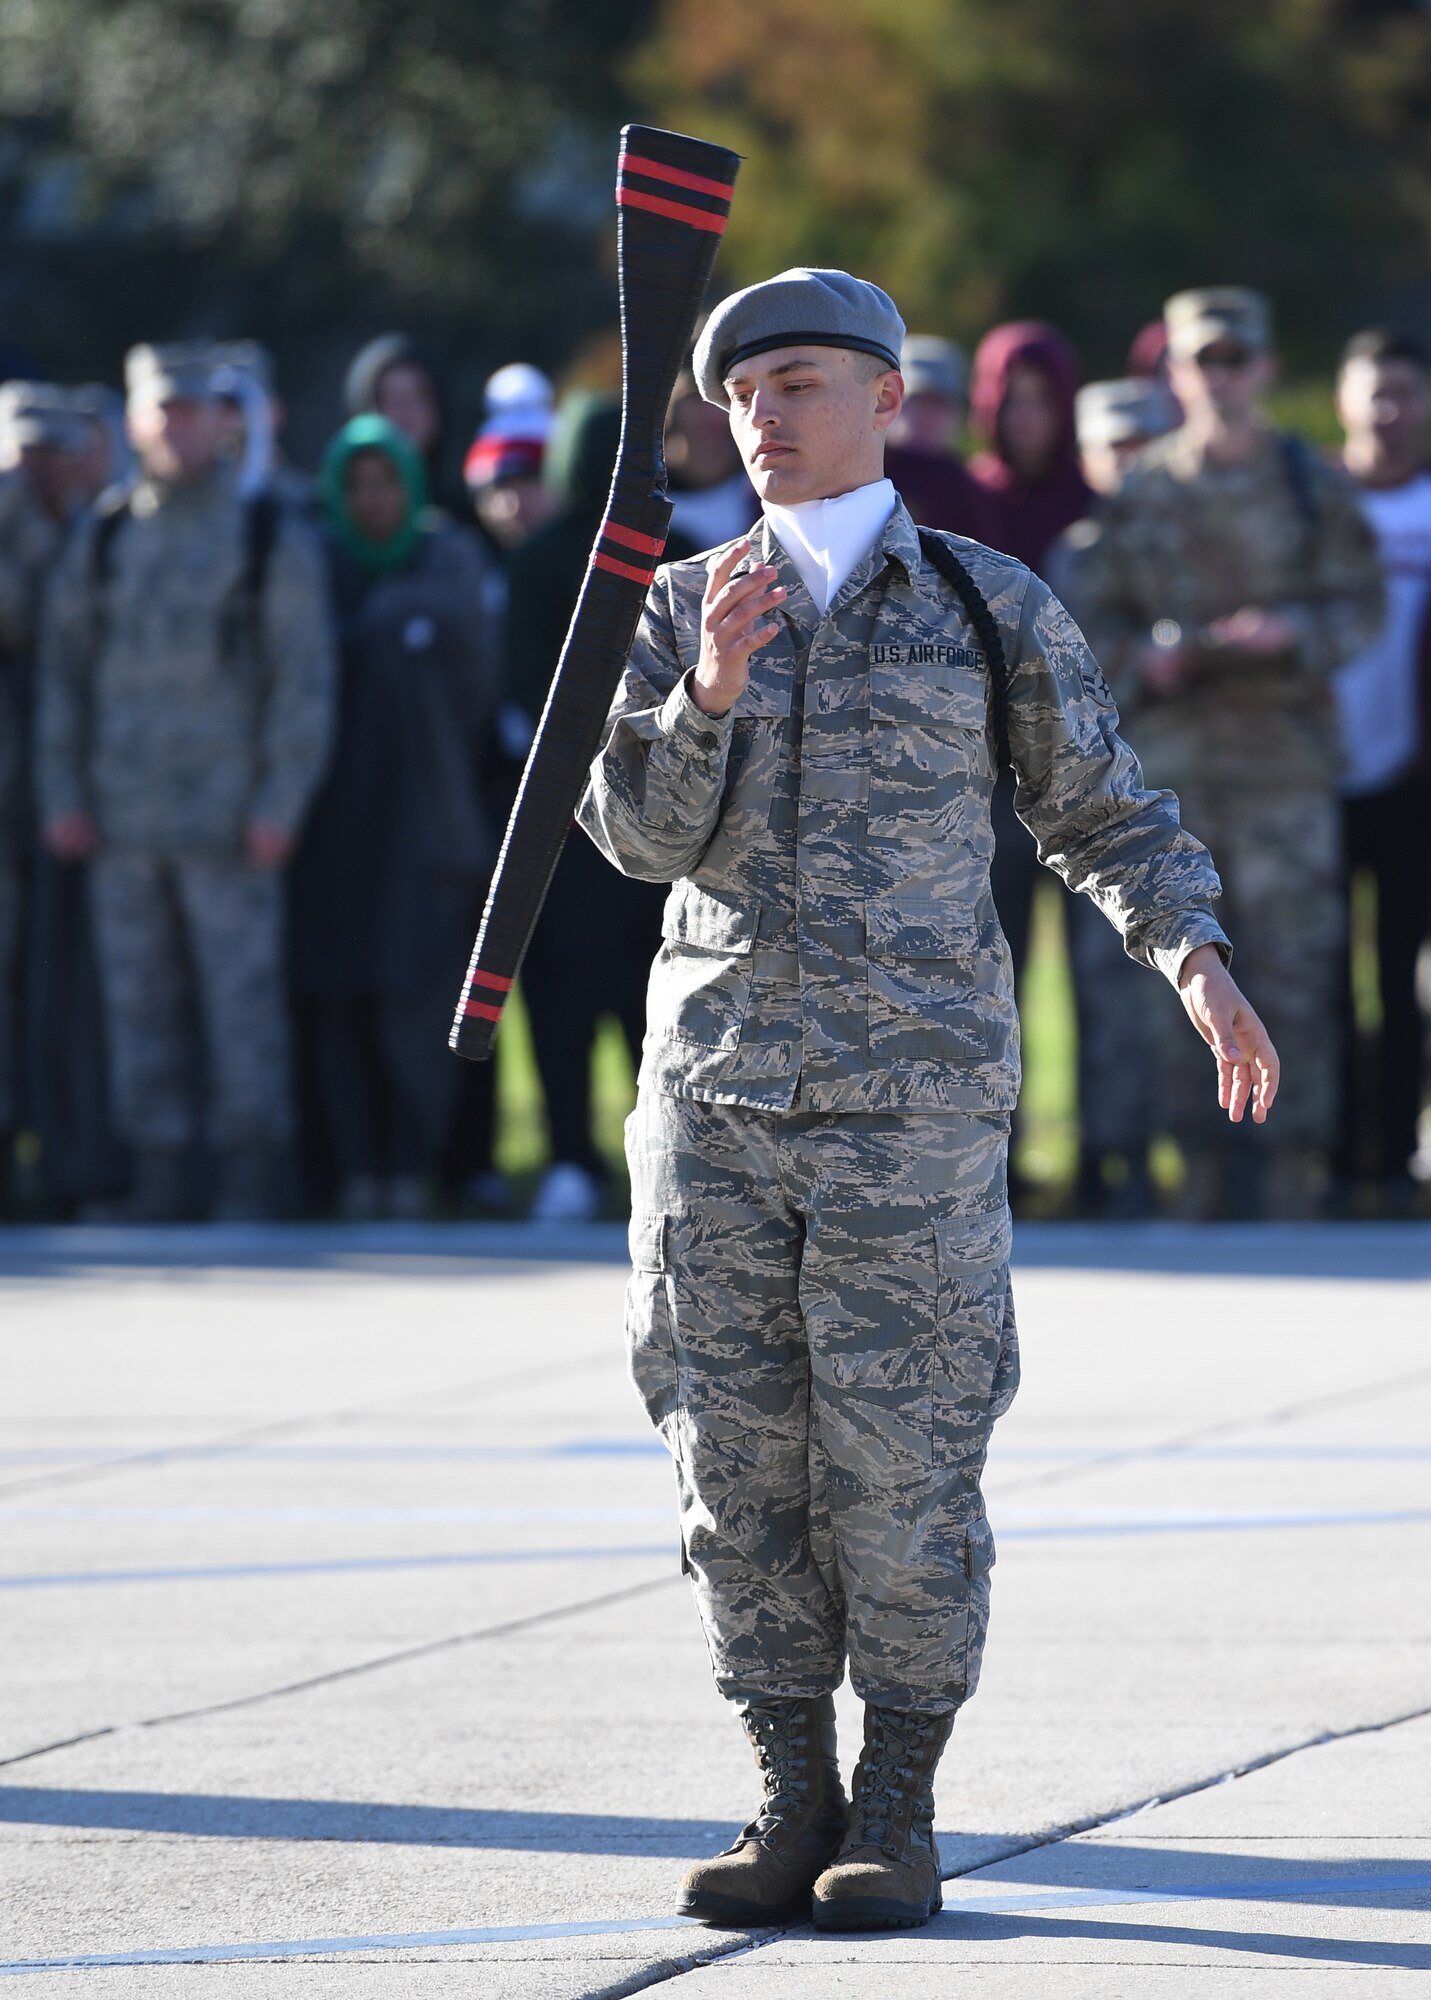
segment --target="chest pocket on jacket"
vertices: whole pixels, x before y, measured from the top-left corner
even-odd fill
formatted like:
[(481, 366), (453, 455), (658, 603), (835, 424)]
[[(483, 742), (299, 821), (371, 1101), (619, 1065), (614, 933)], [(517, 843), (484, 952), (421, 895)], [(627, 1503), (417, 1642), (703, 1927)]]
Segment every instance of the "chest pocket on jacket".
[(866, 949), (868, 986), (868, 1037), (871, 1060), (882, 1064), (919, 1061), (966, 1064), (986, 1059), (990, 1037), (985, 1001), (979, 990), (979, 932), (973, 913), (939, 906), (889, 903), (871, 900), (866, 907)]
[(950, 813), (966, 795), (988, 792), (994, 775), (987, 737), (987, 681), (982, 669), (886, 663), (872, 665), (870, 681), (871, 752), (870, 833), (890, 832), (896, 822), (919, 839), (910, 822), (927, 822), (929, 838), (939, 838), (951, 831)]
[(722, 812), (726, 836), (742, 841), (767, 825), (784, 772), (783, 756), (793, 692), (788, 676), (755, 677), (751, 680), (737, 704), (727, 762)]
[(675, 885), (667, 902), (662, 922), (663, 948), (653, 974), (652, 1016), (667, 1021), (673, 1034), (704, 1047), (734, 1049), (739, 1040), (751, 986), (752, 957), (758, 928), (759, 905), (726, 901), (683, 880)]

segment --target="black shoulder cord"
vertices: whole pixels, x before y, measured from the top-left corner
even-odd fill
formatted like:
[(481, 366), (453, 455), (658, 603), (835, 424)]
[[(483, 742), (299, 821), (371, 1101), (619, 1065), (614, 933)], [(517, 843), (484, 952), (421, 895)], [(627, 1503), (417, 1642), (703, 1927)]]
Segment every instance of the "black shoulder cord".
[(918, 531), (921, 551), (953, 589), (985, 651), (989, 668), (997, 769), (1013, 768), (1008, 731), (1008, 666), (999, 627), (979, 587), (945, 540), (934, 532), (922, 528)]

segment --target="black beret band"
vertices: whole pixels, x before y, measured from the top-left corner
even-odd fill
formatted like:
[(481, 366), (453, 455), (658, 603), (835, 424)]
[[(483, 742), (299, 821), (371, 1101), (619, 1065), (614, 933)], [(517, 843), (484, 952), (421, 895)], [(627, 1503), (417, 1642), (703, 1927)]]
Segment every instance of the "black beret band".
[(738, 346), (725, 360), (722, 369), (722, 380), (741, 362), (762, 353), (788, 346), (820, 346), (866, 352), (884, 361), (889, 369), (898, 370), (901, 364), (898, 356), (883, 344), (845, 334), (799, 331), (761, 337)]

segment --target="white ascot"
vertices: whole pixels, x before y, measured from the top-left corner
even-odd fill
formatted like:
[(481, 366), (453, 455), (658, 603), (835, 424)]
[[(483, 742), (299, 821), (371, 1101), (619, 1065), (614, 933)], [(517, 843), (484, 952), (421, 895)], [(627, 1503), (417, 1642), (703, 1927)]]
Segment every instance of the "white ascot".
[(834, 498), (816, 500), (788, 507), (765, 501), (763, 512), (821, 614), (825, 613), (843, 584), (874, 548), (899, 501), (892, 483), (887, 477)]

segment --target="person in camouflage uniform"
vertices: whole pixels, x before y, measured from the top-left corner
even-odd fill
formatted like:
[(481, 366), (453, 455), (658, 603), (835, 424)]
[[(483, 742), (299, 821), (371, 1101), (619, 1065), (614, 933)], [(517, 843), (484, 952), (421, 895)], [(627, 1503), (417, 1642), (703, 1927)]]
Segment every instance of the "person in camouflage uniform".
[(293, 515), (277, 509), (262, 530), (220, 452), (225, 427), (205, 353), (140, 347), (128, 356), (129, 425), (143, 471), (136, 487), (77, 531), (51, 583), (41, 643), (36, 767), (45, 840), (58, 856), (93, 853), (92, 894), (118, 1125), (136, 1153), (134, 1214), (160, 1220), (186, 1208), (185, 1166), (201, 1128), (187, 1031), (188, 973), (193, 970), (209, 1099), (203, 1130), (218, 1163), (217, 1215), (265, 1213), (276, 1205), (291, 1128), (289, 1041), (282, 982), (282, 869), (326, 759), (332, 726), (334, 651), (324, 579), (314, 537)]
[[(1018, 1383), (1005, 1160), (1020, 1063), (1010, 960), (988, 887), (997, 740), (990, 655), (1000, 643), (1008, 663), (1007, 730), (1022, 812), (1049, 866), (1095, 897), (1137, 958), (1173, 979), (1219, 1060), (1224, 1105), (1264, 1118), (1276, 1086), (1276, 1057), (1225, 970), (1213, 868), (1167, 794), (1145, 792), (1094, 660), (1050, 591), (1019, 562), (953, 536), (931, 541), (985, 600), (967, 614), (881, 472), (884, 435), (900, 405), (900, 318), (885, 294), (839, 272), (795, 272), (734, 296), (711, 318), (696, 357), (702, 393), (725, 406), (766, 511), (751, 539), (658, 571), (578, 819), (626, 874), (673, 884), (650, 988), (649, 1030), (628, 1141), (633, 1197), (627, 1327), (635, 1383), (676, 1460), (683, 1547), (721, 1691), (737, 1704), (766, 1779), (762, 1811), (730, 1852), (689, 1872), (680, 1907), (706, 1919), (759, 1922), (810, 1907), (826, 1928), (922, 1923), (940, 1901), (931, 1780), (955, 1713), (978, 1682), (993, 1547), (978, 1483), (990, 1430)], [(867, 1720), (850, 1813), (836, 1765), (832, 1698), (848, 1660)]]
[(1166, 1010), (1157, 1016), (1165, 1117), (1188, 1157), (1185, 1212), (1300, 1216), (1314, 1211), (1336, 1116), (1337, 1043), (1327, 1024), (1335, 1017), (1342, 911), (1337, 729), (1330, 682), (1333, 669), (1368, 645), (1380, 627), (1382, 594), (1378, 554), (1349, 479), (1299, 441), (1270, 429), (1260, 410), (1274, 371), (1267, 304), (1255, 293), (1224, 289), (1179, 294), (1166, 305), (1172, 385), (1187, 419), (1179, 430), (1149, 446), (1100, 510), (1099, 533), (1080, 570), (1080, 601), (1089, 631), (1151, 782), (1175, 789), (1189, 827), (1216, 847), (1251, 1000), (1275, 1019), (1289, 1077), (1274, 1147), (1231, 1151), (1228, 1132), (1208, 1115), (1182, 1038)]
[[(1151, 1012), (1157, 1006), (1178, 1014), (1175, 995), (1143, 979), (1116, 934), (1088, 899), (1065, 895), (1061, 899), (1076, 1015), (1079, 1146), (1075, 1199), (1079, 1214), (1108, 1221), (1146, 1217), (1154, 1204), (1148, 1157), (1153, 1130), (1150, 1115), (1153, 1099)], [(1096, 494), (1115, 492), (1130, 461), (1153, 439), (1175, 427), (1179, 416), (1169, 394), (1153, 380), (1129, 379), (1084, 384), (1074, 399), (1081, 470)], [(1040, 572), (1079, 625), (1085, 620), (1080, 579), (1102, 530), (1096, 512), (1070, 526), (1049, 551)]]

